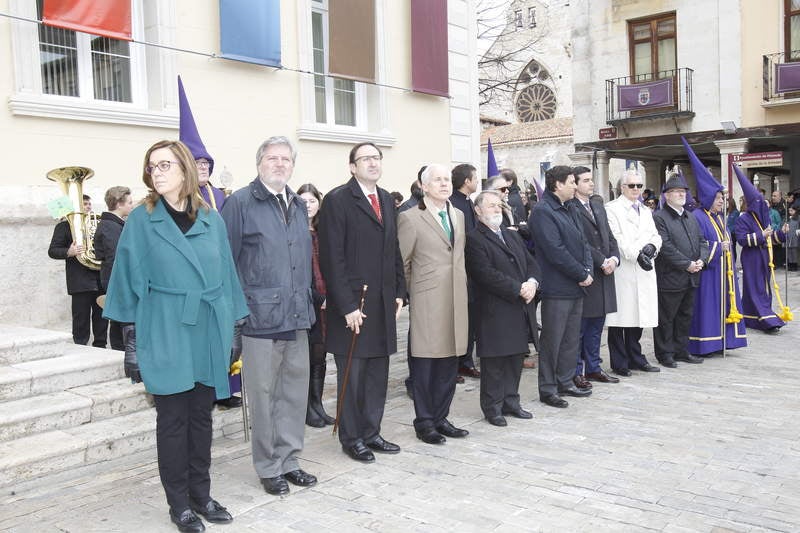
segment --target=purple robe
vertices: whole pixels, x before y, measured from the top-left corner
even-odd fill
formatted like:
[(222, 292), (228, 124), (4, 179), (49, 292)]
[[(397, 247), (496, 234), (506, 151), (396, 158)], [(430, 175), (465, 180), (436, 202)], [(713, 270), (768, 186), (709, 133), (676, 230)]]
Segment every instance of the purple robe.
[[(200, 191), (201, 195), (208, 205), (213, 209), (217, 211), (221, 210), (224, 204), (225, 200), (225, 196), (222, 190), (215, 187), (209, 183), (206, 184), (208, 185), (200, 187)], [(212, 192), (215, 203), (211, 203), (211, 199), (209, 196), (209, 188)]]
[[(694, 310), (689, 333), (688, 351), (694, 355), (704, 355), (723, 350), (723, 340), (722, 323), (730, 311), (729, 281), (727, 276), (728, 260), (722, 248), (718, 231), (725, 231), (722, 220), (718, 214), (713, 215), (716, 223), (716, 229), (705, 209), (699, 208), (692, 212), (699, 225), (702, 235), (709, 243), (710, 255), (706, 267), (701, 271), (699, 284), (694, 303)], [(741, 320), (737, 323), (726, 323), (724, 334), (726, 350), (747, 346), (745, 322)], [(742, 304), (736, 279), (735, 265), (733, 267), (733, 283), (735, 294), (736, 308), (741, 312)], [(730, 241), (730, 235), (726, 232), (726, 239)]]
[[(735, 231), (737, 241), (742, 247), (740, 259), (743, 271), (742, 296), (742, 305), (741, 312), (745, 317), (746, 328), (765, 330), (783, 326), (785, 322), (779, 318), (772, 309), (772, 276), (769, 266), (769, 252), (763, 234), (763, 227), (755, 217), (752, 212), (748, 211), (740, 215), (736, 222)], [(772, 234), (773, 244), (783, 242), (785, 238), (783, 232), (777, 231)]]

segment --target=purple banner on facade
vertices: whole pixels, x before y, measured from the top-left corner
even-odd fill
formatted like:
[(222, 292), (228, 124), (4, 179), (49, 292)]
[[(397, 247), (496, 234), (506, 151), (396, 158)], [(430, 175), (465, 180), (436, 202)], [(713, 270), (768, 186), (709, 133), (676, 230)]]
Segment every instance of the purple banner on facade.
[(776, 64), (776, 75), (775, 92), (780, 93), (800, 91), (800, 63)]
[(674, 106), (673, 93), (673, 78), (664, 79), (629, 85), (621, 85), (617, 86), (618, 108), (619, 111), (632, 111), (659, 107)]

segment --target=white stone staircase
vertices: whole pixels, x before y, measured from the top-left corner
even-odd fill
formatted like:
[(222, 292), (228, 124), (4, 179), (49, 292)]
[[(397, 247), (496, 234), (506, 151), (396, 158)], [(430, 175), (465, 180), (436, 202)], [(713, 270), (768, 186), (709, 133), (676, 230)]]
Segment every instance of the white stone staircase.
[[(155, 411), (152, 406), (152, 399), (141, 384), (134, 385), (124, 377), (121, 352), (72, 344), (70, 334), (15, 326), (0, 325), (0, 488), (45, 475), (107, 460), (143, 450), (155, 448)], [(215, 437), (242, 431), (241, 409), (214, 412)]]

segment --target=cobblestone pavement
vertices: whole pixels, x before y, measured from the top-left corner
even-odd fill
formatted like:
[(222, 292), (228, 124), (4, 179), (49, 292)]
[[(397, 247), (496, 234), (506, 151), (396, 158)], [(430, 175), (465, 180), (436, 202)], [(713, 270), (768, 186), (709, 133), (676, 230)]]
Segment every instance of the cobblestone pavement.
[[(279, 498), (264, 493), (252, 468), (249, 449), (240, 434), (214, 441), (212, 473), (212, 494), (232, 511), (236, 520), (227, 526), (209, 526), (210, 531), (241, 532), (282, 531), (391, 532), (650, 531), (683, 532), (800, 531), (800, 442), (796, 416), (800, 409), (800, 372), (797, 366), (800, 311), (795, 305), (796, 320), (774, 336), (752, 331), (749, 346), (695, 365), (684, 364), (652, 374), (638, 372), (616, 385), (598, 383), (589, 399), (571, 399), (569, 409), (553, 409), (536, 401), (536, 370), (524, 370), (521, 390), (524, 407), (535, 412), (533, 421), (510, 419), (508, 428), (493, 428), (482, 419), (478, 404), (478, 380), (458, 385), (450, 420), (471, 431), (469, 437), (433, 447), (416, 440), (411, 423), (414, 408), (404, 392), (405, 356), (393, 356), (383, 435), (404, 448), (398, 456), (378, 456), (375, 464), (363, 465), (346, 458), (329, 429), (308, 429), (301, 466), (319, 477), (319, 485)], [(0, 495), (0, 529), (7, 531), (135, 531), (146, 532), (173, 531), (160, 484), (153, 450), (122, 459), (20, 485)], [(326, 405), (333, 412), (334, 375), (327, 376)], [(792, 276), (791, 302), (797, 302), (799, 277)], [(652, 355), (650, 332), (645, 332), (645, 345)]]

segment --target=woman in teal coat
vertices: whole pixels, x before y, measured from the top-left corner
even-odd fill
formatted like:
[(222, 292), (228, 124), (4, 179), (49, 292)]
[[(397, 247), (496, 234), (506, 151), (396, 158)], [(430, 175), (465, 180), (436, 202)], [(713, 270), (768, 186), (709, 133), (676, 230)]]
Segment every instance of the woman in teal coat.
[(105, 304), (105, 317), (126, 324), (126, 376), (141, 377), (147, 391), (154, 395), (157, 414), (157, 445), (160, 475), (170, 509), (171, 519), (181, 531), (203, 531), (204, 527), (196, 512), (213, 522), (231, 522), (232, 516), (210, 496), (210, 452), (212, 432), (211, 410), (215, 399), (229, 397), (228, 373), (235, 321), (246, 317), (249, 313), (233, 262), (224, 224), (217, 212), (210, 210), (199, 194), (197, 172), (194, 159), (184, 144), (177, 141), (159, 141), (145, 154), (143, 180), (149, 192), (143, 203), (130, 214), (120, 239)]

